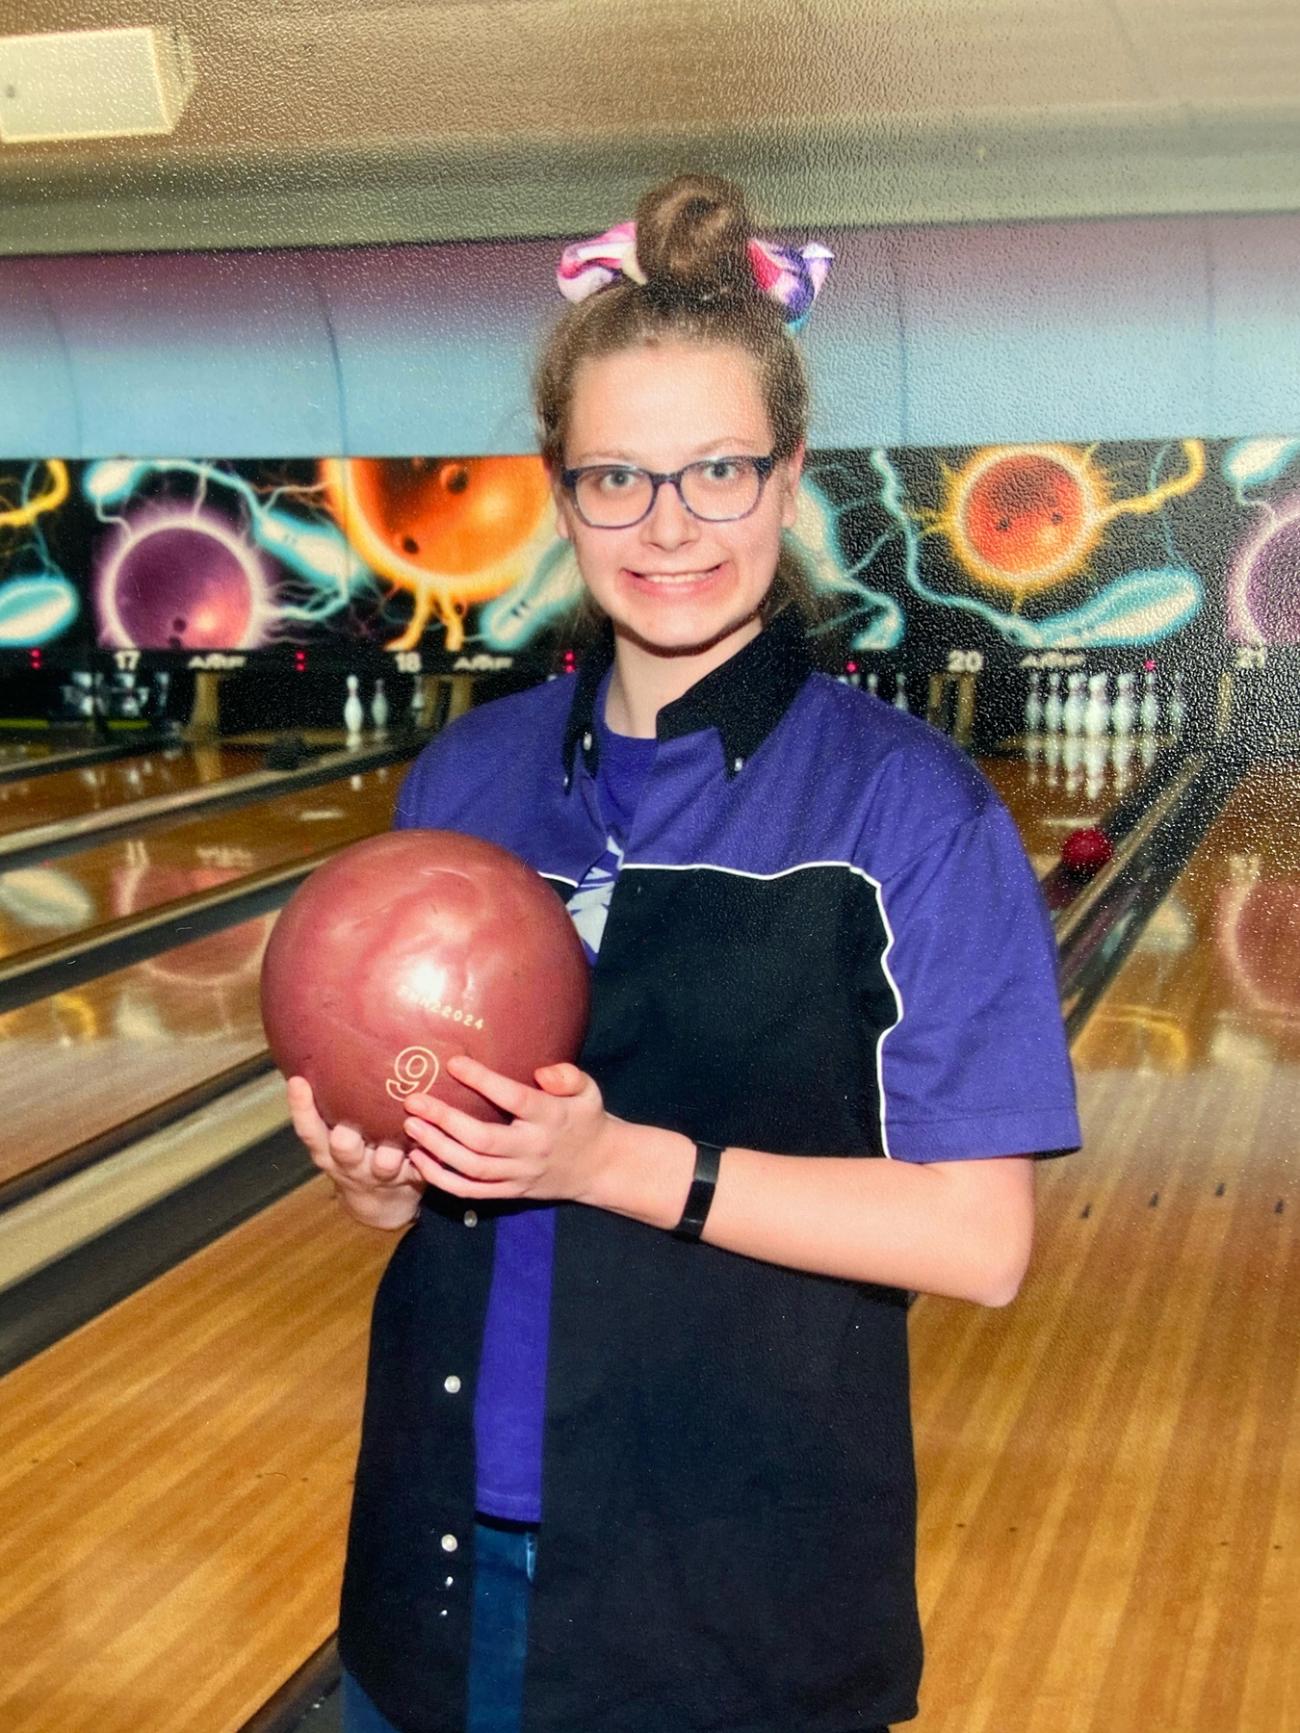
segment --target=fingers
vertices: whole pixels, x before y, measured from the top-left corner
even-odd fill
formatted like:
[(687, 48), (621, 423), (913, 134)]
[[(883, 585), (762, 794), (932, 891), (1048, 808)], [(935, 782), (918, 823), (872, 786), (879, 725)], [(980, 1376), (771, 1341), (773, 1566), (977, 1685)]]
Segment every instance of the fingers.
[[(452, 1126), (443, 1126), (425, 1119), (412, 1117), (406, 1121), (404, 1129), (416, 1147), (411, 1153), (413, 1159), (421, 1151), (428, 1152), (442, 1165), (472, 1178), (500, 1182), (506, 1175), (502, 1156), (481, 1147), (491, 1141), (490, 1135), (477, 1139), (479, 1147), (465, 1141), (460, 1132)], [(455, 1116), (477, 1132), (489, 1134), (497, 1129), (462, 1114)], [(453, 1111), (437, 1103), (438, 1115), (451, 1119)], [(427, 1176), (427, 1166), (421, 1166), (419, 1170)], [(514, 1169), (511, 1163), (509, 1177), (514, 1177)]]
[(530, 1105), (538, 1093), (525, 1084), (496, 1072), (466, 1055), (458, 1054), (447, 1061), (447, 1070), (455, 1080), (473, 1089), (502, 1111), (514, 1117), (526, 1116)]
[(314, 1163), (333, 1178), (356, 1186), (409, 1184), (417, 1177), (407, 1162), (407, 1151), (402, 1146), (389, 1143), (368, 1145), (358, 1130), (344, 1124), (328, 1127), (317, 1109), (310, 1085), (302, 1076), (288, 1079), (287, 1091), (292, 1122), (296, 1133), (307, 1148)]
[(314, 1160), (319, 1163), (328, 1153), (329, 1129), (316, 1109), (312, 1090), (306, 1079), (296, 1076), (287, 1080), (287, 1093), (291, 1118), (296, 1134), (307, 1147)]
[[(440, 1190), (462, 1198), (499, 1198), (521, 1195), (517, 1185), (512, 1189), (504, 1178), (474, 1177), (467, 1170), (472, 1166), (488, 1171), (494, 1170), (496, 1158), (475, 1156), (450, 1140), (445, 1140), (444, 1147), (449, 1155), (454, 1154), (458, 1167), (419, 1147), (412, 1147), (408, 1158), (412, 1167), (422, 1180)], [(430, 1148), (439, 1135), (434, 1127), (424, 1126), (424, 1132), (430, 1136)]]
[(437, 1097), (417, 1095), (408, 1099), (407, 1108), (411, 1117), (404, 1126), (408, 1136), (413, 1135), (412, 1128), (432, 1124), (464, 1146), (481, 1154), (492, 1156), (508, 1153), (511, 1147), (510, 1126), (486, 1122), (465, 1111), (453, 1107)]
[(585, 1074), (574, 1064), (563, 1062), (539, 1068), (535, 1073), (537, 1083), (544, 1092), (555, 1097), (576, 1096), (582, 1093), (587, 1081)]

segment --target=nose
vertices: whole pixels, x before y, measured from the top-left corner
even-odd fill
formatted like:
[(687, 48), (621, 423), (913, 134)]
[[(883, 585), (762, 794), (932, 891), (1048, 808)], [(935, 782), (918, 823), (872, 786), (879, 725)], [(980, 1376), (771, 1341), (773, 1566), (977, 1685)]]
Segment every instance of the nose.
[(696, 539), (699, 533), (697, 522), (686, 508), (677, 487), (671, 482), (664, 482), (658, 487), (651, 511), (643, 521), (642, 528), (647, 539), (656, 546), (669, 549), (678, 547)]

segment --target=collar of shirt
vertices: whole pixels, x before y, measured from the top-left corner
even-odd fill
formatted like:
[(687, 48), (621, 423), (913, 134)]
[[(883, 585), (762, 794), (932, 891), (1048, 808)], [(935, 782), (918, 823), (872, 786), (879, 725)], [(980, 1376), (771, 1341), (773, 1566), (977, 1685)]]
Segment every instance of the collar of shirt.
[[(657, 714), (656, 737), (660, 743), (713, 727), (719, 733), (728, 777), (734, 776), (780, 722), (813, 666), (804, 628), (796, 612), (788, 607), (772, 619), (758, 636)], [(613, 630), (607, 627), (598, 643), (583, 659), (562, 745), (566, 788), (571, 782), (580, 748), (587, 771), (594, 775), (599, 762), (599, 734), (594, 722), (598, 695), (614, 657)]]

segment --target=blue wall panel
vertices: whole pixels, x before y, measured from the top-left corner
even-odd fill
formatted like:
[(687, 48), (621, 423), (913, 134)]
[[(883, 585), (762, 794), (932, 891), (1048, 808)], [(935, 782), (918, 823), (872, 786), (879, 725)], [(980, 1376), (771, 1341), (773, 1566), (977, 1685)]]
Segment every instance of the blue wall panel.
[(1300, 427), (1300, 223), (1293, 217), (1224, 217), (1209, 223), (1215, 310), (1215, 340), (1213, 354), (1213, 412), (1207, 433), (1228, 437), (1250, 433), (1295, 433)]
[(1205, 233), (1200, 219), (1164, 221), (1014, 225), (900, 232), (897, 238), (908, 356), (908, 397), (905, 443), (1144, 438), (1203, 431), (1208, 412), (1210, 314)]
[(516, 452), (533, 448), (528, 382), (535, 340), (561, 304), (552, 287), (556, 247), (489, 242), (473, 247), (388, 248), (312, 256), (312, 264), (335, 333), (345, 405), (346, 450), (359, 455)]
[(4, 259), (0, 261), (0, 454), (6, 457), (76, 456), (82, 443), (76, 381), (63, 339), (34, 262), (21, 259)]
[(906, 419), (906, 358), (893, 235), (889, 231), (839, 231), (825, 238), (835, 254), (835, 264), (801, 339), (806, 346), (813, 400), (812, 444), (823, 447), (899, 444), (902, 440)]
[(82, 411), (82, 455), (297, 455), (338, 449), (341, 439), (339, 388), (332, 343), (318, 293), (299, 253), (280, 254), (139, 255), (49, 259), (33, 264), (60, 325), (76, 376)]
[[(563, 307), (553, 280), (557, 242), (243, 254), (146, 255), (0, 261), (0, 450), (5, 456), (200, 455), (232, 457), (525, 451), (533, 445), (527, 381), (538, 338)], [(838, 259), (805, 336), (814, 394), (814, 445), (947, 444), (1294, 432), (1300, 423), (1300, 218), (1283, 216), (981, 226), (828, 233)]]

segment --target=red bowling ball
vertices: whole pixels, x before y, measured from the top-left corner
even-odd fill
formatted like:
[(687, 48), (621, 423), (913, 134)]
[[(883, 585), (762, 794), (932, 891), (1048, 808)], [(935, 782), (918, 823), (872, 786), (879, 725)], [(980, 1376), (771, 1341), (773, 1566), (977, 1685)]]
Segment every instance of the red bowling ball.
[(531, 1086), (538, 1066), (576, 1058), (584, 1037), (589, 1007), (589, 970), (582, 947), (562, 901), (537, 873), (507, 849), (451, 831), (402, 829), (345, 848), (304, 882), (281, 911), (266, 949), (261, 978), (262, 1014), (270, 1052), (282, 1073), (307, 1077), (326, 1123), (354, 1125), (371, 1141), (405, 1142), (406, 1099), (420, 1090), (487, 1120), (501, 1120), (496, 1108), (446, 1074), (446, 1060), (462, 1052)]
[(1076, 877), (1086, 878), (1094, 876), (1112, 859), (1114, 851), (1112, 842), (1104, 831), (1095, 827), (1077, 829), (1066, 838), (1061, 850), (1061, 864)]

